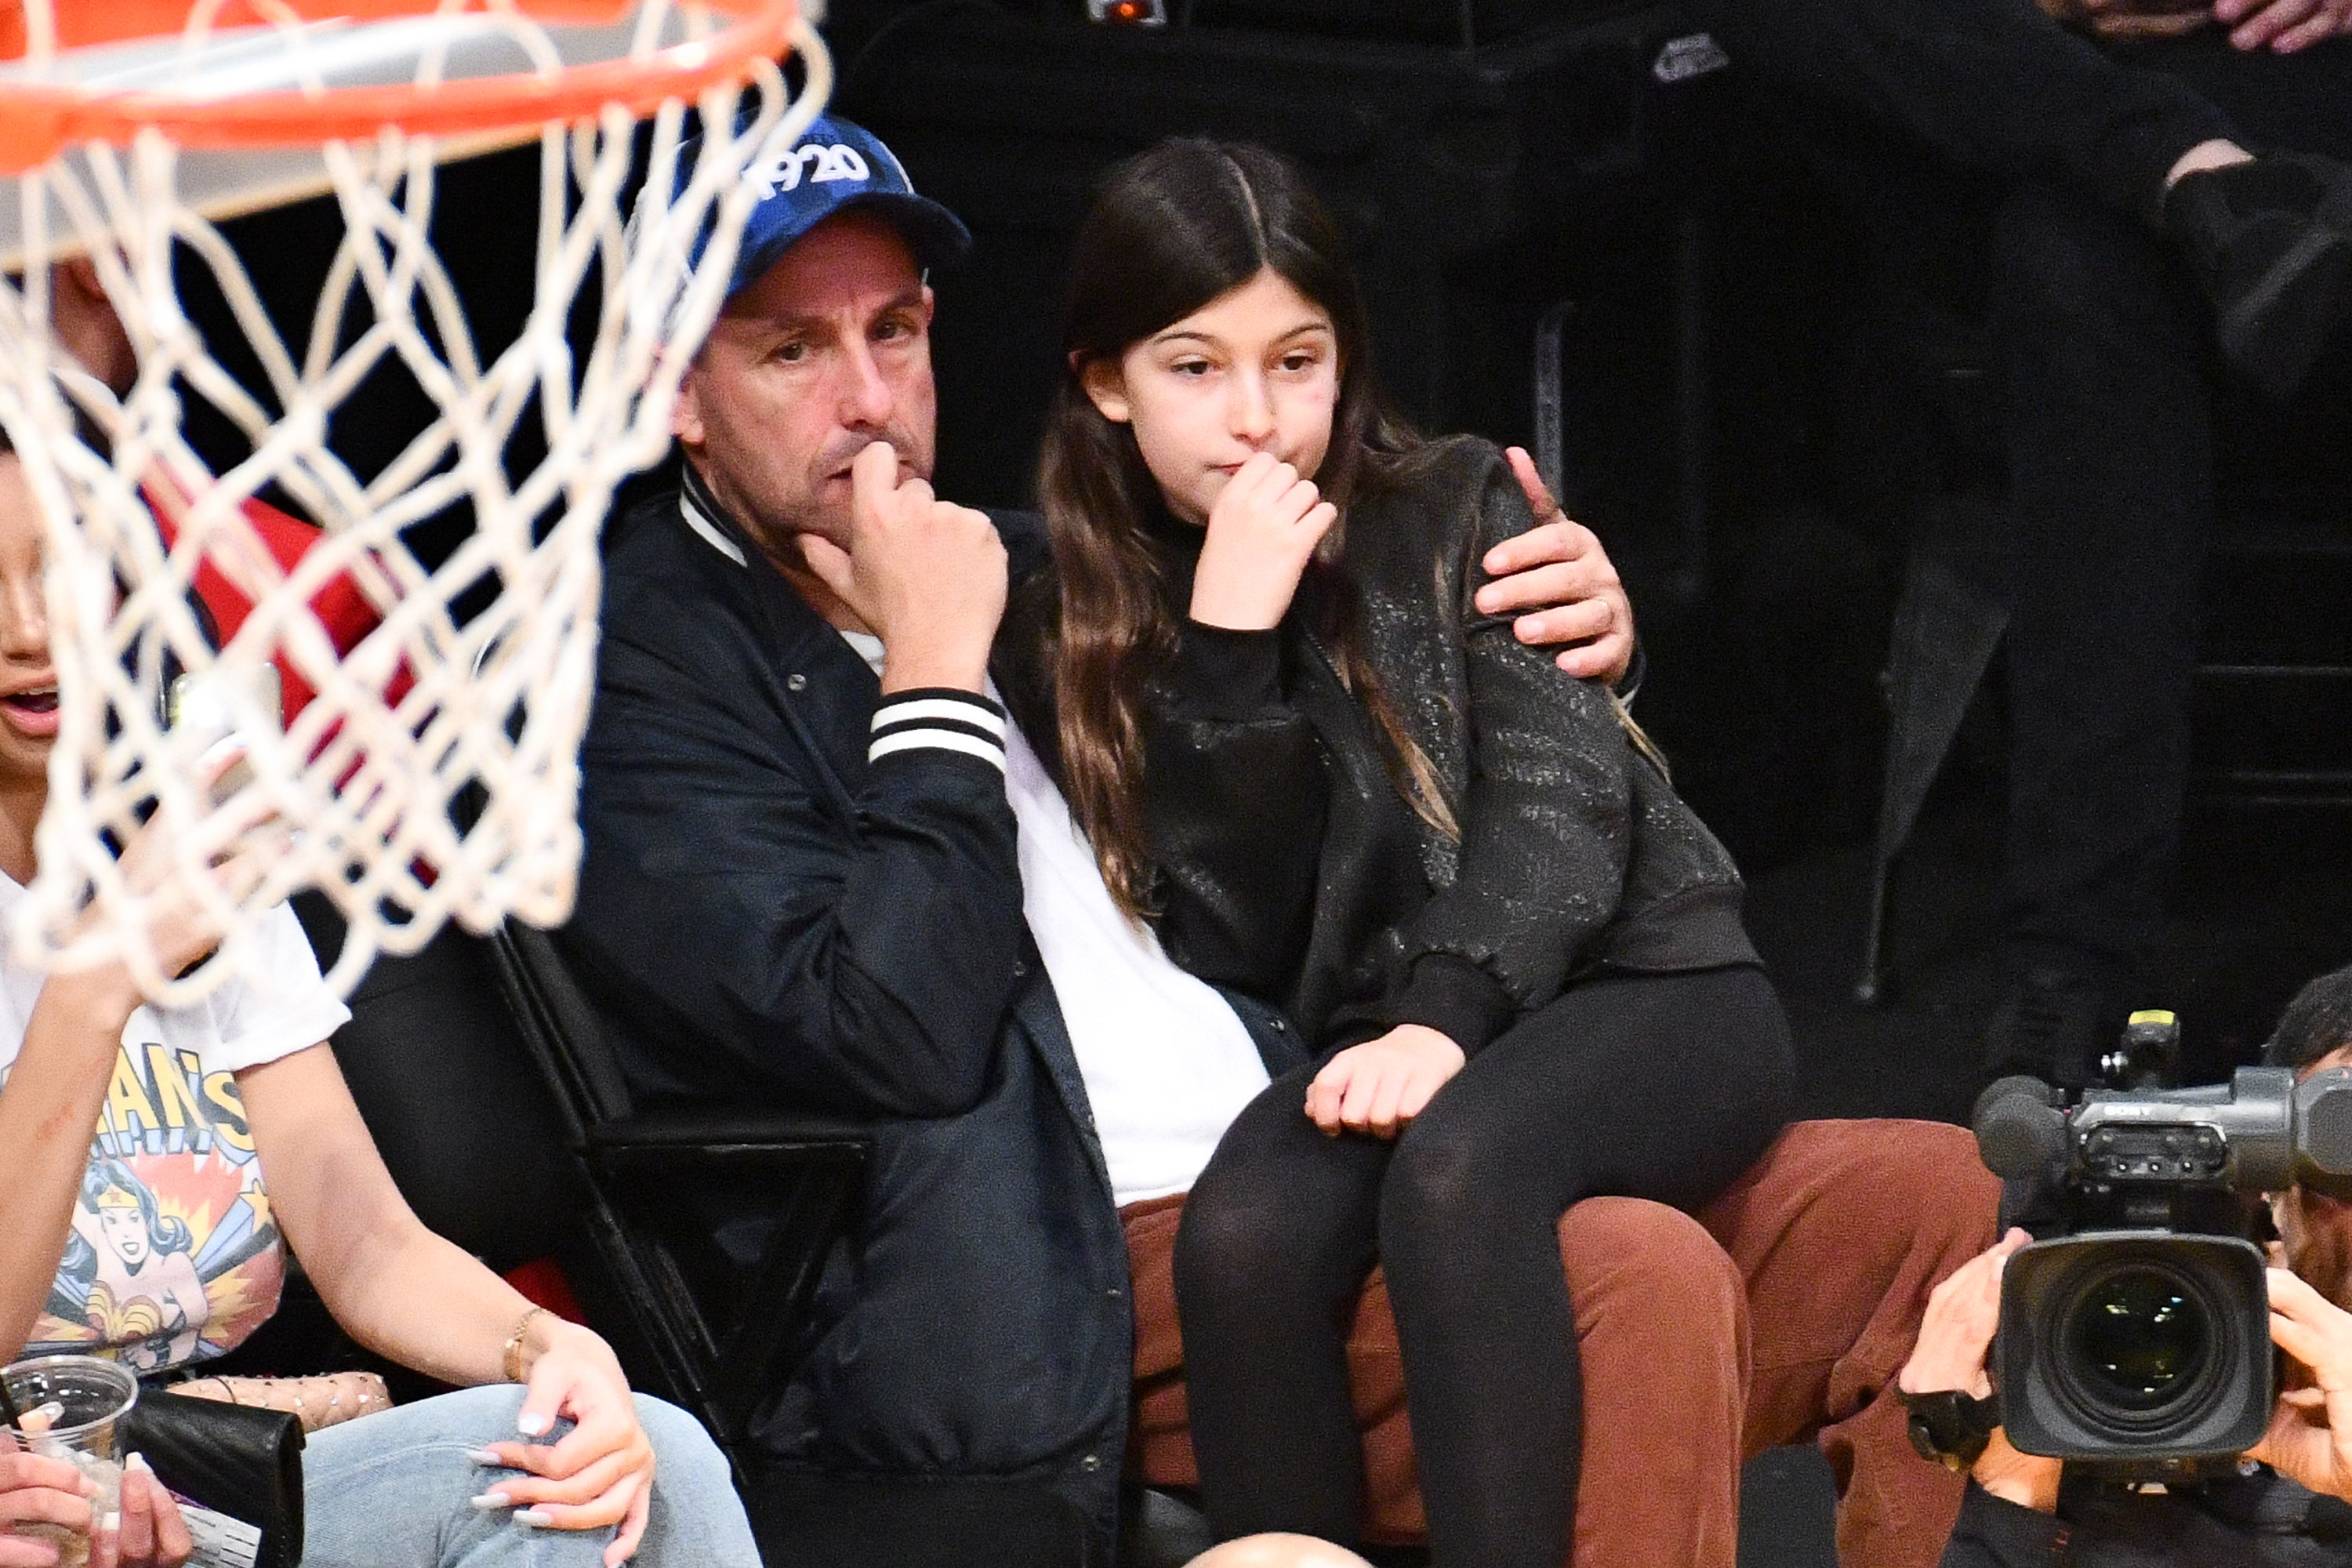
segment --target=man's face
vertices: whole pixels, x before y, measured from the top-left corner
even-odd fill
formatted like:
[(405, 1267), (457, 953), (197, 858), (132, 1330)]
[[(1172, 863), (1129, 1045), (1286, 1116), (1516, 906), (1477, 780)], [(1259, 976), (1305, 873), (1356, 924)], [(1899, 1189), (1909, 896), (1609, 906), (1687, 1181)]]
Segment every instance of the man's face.
[(936, 406), (928, 335), (934, 300), (904, 239), (885, 218), (854, 210), (831, 217), (800, 240), (762, 276), (730, 298), (683, 382), (672, 427), (719, 500), (751, 529), (772, 559), (795, 569), (802, 563), (792, 536), (811, 531), (846, 547), (849, 538), (851, 462), (868, 444), (887, 440), (898, 454), (902, 478), (929, 478), (934, 460)]
[[(2288, 1268), (2339, 1307), (2352, 1311), (2352, 1202), (2330, 1198), (2297, 1186), (2272, 1198), (2273, 1215), (2284, 1245)], [(2352, 1067), (2352, 1045), (2326, 1055), (2299, 1074), (2300, 1079), (2330, 1068)]]

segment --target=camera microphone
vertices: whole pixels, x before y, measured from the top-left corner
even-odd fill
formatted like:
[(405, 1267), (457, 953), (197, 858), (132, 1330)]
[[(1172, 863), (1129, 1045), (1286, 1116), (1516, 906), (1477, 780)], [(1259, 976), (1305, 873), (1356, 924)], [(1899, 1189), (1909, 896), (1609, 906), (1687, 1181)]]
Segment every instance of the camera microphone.
[(2042, 1079), (2018, 1074), (1994, 1081), (1978, 1099), (1971, 1121), (1983, 1163), (2003, 1180), (2025, 1180), (2043, 1174), (2067, 1153), (2067, 1124), (2064, 1113), (2054, 1104), (2055, 1091)]
[(2314, 1074), (2295, 1087), (2293, 1099), (2302, 1176), (2306, 1180), (2315, 1177), (2336, 1179), (2326, 1183), (2331, 1196), (2342, 1196), (2347, 1178), (2352, 1178), (2352, 1068), (2336, 1068)]

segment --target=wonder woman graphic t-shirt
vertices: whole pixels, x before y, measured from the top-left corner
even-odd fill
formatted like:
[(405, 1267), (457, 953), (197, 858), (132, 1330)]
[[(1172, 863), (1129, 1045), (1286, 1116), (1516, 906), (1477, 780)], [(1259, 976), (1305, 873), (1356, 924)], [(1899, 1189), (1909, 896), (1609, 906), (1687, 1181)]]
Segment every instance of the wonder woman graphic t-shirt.
[[(350, 1015), (321, 980), (315, 958), (291, 910), (281, 906), (263, 923), (262, 948), (269, 985), (232, 978), (197, 1005), (173, 1009), (140, 1008), (126, 1026), (56, 1280), (24, 1354), (74, 1352), (112, 1355), (142, 1373), (216, 1356), (237, 1345), (275, 1310), (283, 1277), (283, 1250), (233, 1076), (327, 1039)], [(0, 963), (0, 1084), (18, 1055), (44, 977), (11, 961)], [(0, 876), (0, 919), (25, 896), (20, 885)]]

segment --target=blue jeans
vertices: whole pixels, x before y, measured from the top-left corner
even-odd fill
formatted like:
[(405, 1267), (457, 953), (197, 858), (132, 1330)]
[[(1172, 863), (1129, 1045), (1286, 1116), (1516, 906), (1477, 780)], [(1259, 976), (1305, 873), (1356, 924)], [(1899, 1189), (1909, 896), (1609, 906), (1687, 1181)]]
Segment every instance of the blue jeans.
[[(509, 1510), (477, 1510), (468, 1500), (512, 1472), (481, 1467), (467, 1451), (514, 1439), (524, 1391), (518, 1385), (493, 1385), (453, 1393), (331, 1427), (310, 1436), (304, 1452), (306, 1568), (597, 1568), (614, 1531), (565, 1531), (515, 1523)], [(652, 1567), (759, 1568), (761, 1561), (725, 1459), (698, 1423), (669, 1404), (639, 1394), (637, 1415), (658, 1456), (649, 1523), (633, 1563)]]

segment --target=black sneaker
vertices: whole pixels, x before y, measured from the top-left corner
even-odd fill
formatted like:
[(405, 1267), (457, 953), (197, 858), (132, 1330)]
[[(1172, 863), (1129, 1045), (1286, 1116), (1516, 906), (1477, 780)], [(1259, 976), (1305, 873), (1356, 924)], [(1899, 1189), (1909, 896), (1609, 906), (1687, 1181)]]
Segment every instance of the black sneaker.
[(2121, 1018), (2109, 998), (2109, 987), (2074, 970), (2034, 966), (2022, 974), (1996, 1010), (1986, 1028), (1985, 1070), (1990, 1079), (2023, 1073), (2064, 1089), (2078, 1089), (2090, 1083), (2098, 1057), (2113, 1042)]
[(2285, 402), (2352, 318), (2352, 167), (2315, 154), (2280, 153), (2182, 176), (2167, 195), (2163, 208), (2164, 228), (2186, 253), (2197, 279), (2215, 307), (2217, 336), (2226, 359), (2273, 401)]

